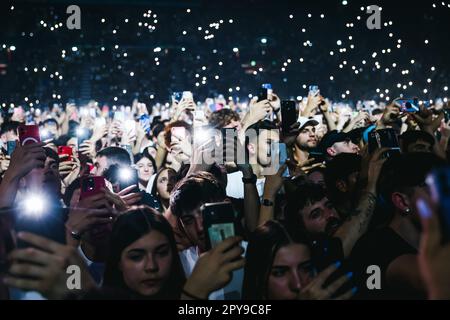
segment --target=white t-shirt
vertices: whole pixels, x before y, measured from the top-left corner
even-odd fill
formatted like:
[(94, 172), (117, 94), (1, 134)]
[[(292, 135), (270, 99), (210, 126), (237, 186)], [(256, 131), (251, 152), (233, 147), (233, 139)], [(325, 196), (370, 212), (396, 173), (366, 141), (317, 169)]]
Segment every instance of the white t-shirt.
[[(227, 196), (238, 199), (244, 199), (244, 184), (242, 181), (243, 175), (241, 171), (238, 171), (233, 173), (227, 174), (227, 181), (226, 192)], [(263, 178), (257, 179), (256, 184), (257, 191), (260, 198), (263, 196), (264, 189), (265, 177)]]
[[(223, 288), (213, 292), (209, 295), (208, 300), (241, 300), (242, 294), (242, 287), (244, 275), (244, 269), (242, 268), (237, 270), (233, 271), (232, 280)], [(179, 252), (180, 259), (187, 279), (190, 276), (199, 257), (198, 252), (198, 248), (194, 246)], [(248, 243), (242, 240), (241, 245), (244, 250), (243, 256), (246, 252)]]

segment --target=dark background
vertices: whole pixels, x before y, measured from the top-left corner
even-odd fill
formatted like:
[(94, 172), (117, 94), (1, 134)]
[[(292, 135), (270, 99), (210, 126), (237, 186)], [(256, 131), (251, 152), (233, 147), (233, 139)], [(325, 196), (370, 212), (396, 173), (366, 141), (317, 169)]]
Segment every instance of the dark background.
[[(443, 88), (448, 85), (450, 8), (439, 1), (408, 2), (404, 1), (349, 1), (344, 7), (341, 0), (335, 1), (188, 1), (117, 1), (17, 1), (0, 4), (0, 79), (0, 103), (45, 105), (72, 100), (84, 102), (92, 98), (107, 104), (130, 104), (135, 97), (147, 103), (168, 101), (171, 91), (192, 90), (197, 100), (220, 94), (247, 99), (249, 93), (255, 94), (261, 83), (272, 82), (274, 90), (283, 98), (307, 95), (306, 85), (318, 84), (323, 95), (330, 98), (354, 102), (360, 99), (384, 99), (388, 95), (393, 99), (400, 94), (428, 99), (447, 96)], [(367, 13), (359, 8), (372, 4), (382, 5), (382, 23), (392, 21), (392, 25), (382, 26), (381, 30), (368, 30), (366, 26)], [(66, 25), (66, 7), (75, 3), (81, 7), (81, 30), (67, 30)], [(157, 28), (153, 32), (137, 25), (139, 21), (153, 23)], [(225, 20), (218, 31), (208, 25), (221, 19)], [(405, 90), (396, 88), (398, 83), (406, 84), (410, 81), (414, 83)], [(61, 22), (64, 26), (50, 32), (49, 26)], [(214, 39), (204, 40), (206, 28), (214, 35)], [(49, 75), (56, 72), (63, 76), (63, 81)], [(383, 92), (388, 88), (388, 94), (380, 98), (377, 88)], [(142, 17), (148, 10), (152, 10), (152, 18)], [(287, 59), (292, 59), (284, 71), (280, 71)], [(352, 66), (363, 70), (358, 74), (353, 73)], [(398, 38), (402, 41), (400, 50), (396, 47)], [(302, 45), (307, 40), (311, 41), (312, 47)], [(382, 54), (381, 50), (389, 48), (391, 53)], [(354, 28), (347, 28), (346, 23), (354, 23)], [(347, 51), (341, 54), (338, 49), (346, 47)], [(402, 75), (401, 71), (408, 69), (410, 74)], [(42, 27), (41, 20), (48, 24), (47, 28)], [(267, 44), (261, 43), (261, 38), (267, 38)], [(337, 46), (337, 40), (342, 40), (343, 46)], [(161, 52), (153, 52), (156, 47), (162, 48)], [(375, 68), (375, 61), (380, 63), (380, 69)], [(253, 74), (261, 66), (264, 71)], [(72, 46), (79, 48), (76, 52), (71, 51)], [(377, 58), (372, 58), (372, 52), (377, 52)], [(233, 52), (234, 47), (240, 48), (238, 53)], [(9, 49), (12, 45), (17, 48), (13, 51)], [(347, 64), (339, 68), (345, 59)], [(62, 50), (67, 51), (62, 59)], [(154, 13), (158, 22), (154, 24)]]

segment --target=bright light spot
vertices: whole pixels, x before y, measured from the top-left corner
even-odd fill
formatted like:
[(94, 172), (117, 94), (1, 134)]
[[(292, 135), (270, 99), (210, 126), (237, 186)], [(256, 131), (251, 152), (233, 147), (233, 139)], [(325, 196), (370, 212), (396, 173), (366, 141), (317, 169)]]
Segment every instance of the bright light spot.
[(338, 40), (337, 43), (338, 46), (341, 46), (342, 45), (342, 41), (340, 40)]
[(262, 38), (261, 41), (262, 44), (266, 44), (267, 43), (267, 39), (266, 38)]
[(32, 218), (41, 218), (46, 211), (47, 204), (43, 195), (33, 194), (27, 196), (23, 203), (23, 208), (24, 210), (22, 211), (25, 216)]
[(233, 47), (233, 52), (237, 53), (239, 50), (239, 49), (235, 47), (234, 49)]
[(72, 51), (75, 52), (79, 49), (75, 46), (73, 48), (72, 46)]
[(157, 48), (154, 48), (153, 52), (157, 53), (155, 52), (161, 52), (161, 48), (159, 47), (155, 47)]

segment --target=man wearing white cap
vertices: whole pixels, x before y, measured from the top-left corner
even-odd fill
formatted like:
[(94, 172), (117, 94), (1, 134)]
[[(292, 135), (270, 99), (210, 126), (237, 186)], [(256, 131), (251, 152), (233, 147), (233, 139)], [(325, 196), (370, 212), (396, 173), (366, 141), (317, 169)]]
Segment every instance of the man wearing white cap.
[(299, 134), (297, 135), (293, 149), (293, 159), (300, 165), (304, 164), (308, 160), (310, 151), (317, 146), (317, 139), (315, 131), (315, 126), (319, 124), (318, 121), (311, 118), (303, 117), (299, 117), (298, 121), (299, 123)]

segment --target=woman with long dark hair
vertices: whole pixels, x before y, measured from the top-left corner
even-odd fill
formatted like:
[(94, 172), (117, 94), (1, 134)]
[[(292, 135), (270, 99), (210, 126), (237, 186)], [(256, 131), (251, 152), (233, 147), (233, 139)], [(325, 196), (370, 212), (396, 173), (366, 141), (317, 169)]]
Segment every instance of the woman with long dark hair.
[(151, 193), (154, 196), (158, 199), (161, 205), (161, 210), (163, 214), (169, 207), (170, 194), (175, 184), (176, 176), (176, 171), (171, 168), (161, 168), (157, 173), (153, 182)]
[(118, 217), (112, 231), (109, 256), (106, 264), (103, 287), (121, 292), (127, 292), (130, 298), (145, 299), (179, 299), (185, 280), (184, 274), (177, 250), (175, 241), (171, 227), (165, 218), (149, 207), (136, 207)]
[(294, 239), (280, 222), (270, 220), (258, 227), (250, 236), (246, 256), (246, 261), (243, 288), (243, 299), (250, 300), (282, 300), (305, 299), (328, 299), (332, 298), (343, 299), (349, 299), (354, 293), (353, 289), (336, 298), (335, 293), (349, 280), (348, 275), (341, 276), (323, 289), (323, 285), (330, 275), (337, 270), (338, 265), (332, 265), (318, 274), (314, 265), (309, 245), (306, 239)]

